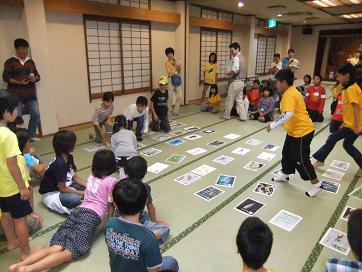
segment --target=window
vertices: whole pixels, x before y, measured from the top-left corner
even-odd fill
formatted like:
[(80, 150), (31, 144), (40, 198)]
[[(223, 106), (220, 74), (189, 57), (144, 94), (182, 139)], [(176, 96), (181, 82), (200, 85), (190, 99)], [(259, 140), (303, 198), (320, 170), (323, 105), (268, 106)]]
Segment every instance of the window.
[(258, 75), (266, 74), (273, 60), (273, 56), (275, 52), (276, 42), (276, 37), (269, 37), (261, 36), (259, 35), (257, 39), (257, 45), (256, 64), (256, 68), (255, 73)]
[(233, 22), (233, 14), (228, 12), (218, 11), (218, 10), (202, 8), (201, 11), (201, 18), (212, 19), (217, 20)]
[(224, 73), (226, 66), (230, 60), (230, 55), (229, 46), (232, 41), (232, 32), (230, 31), (215, 30), (211, 29), (202, 28), (200, 36), (201, 36), (200, 45), (200, 82), (204, 81), (204, 65), (208, 60), (209, 54), (214, 51), (217, 55), (217, 61), (219, 69), (218, 79), (224, 79)]
[(107, 19), (102, 19), (85, 16), (85, 27), (88, 67), (90, 98), (97, 98), (101, 97), (103, 92), (112, 91), (117, 95), (121, 95), (130, 93), (148, 91), (151, 87), (151, 64), (150, 23), (129, 22), (111, 18)]
[(149, 9), (149, 0), (92, 0), (92, 1), (104, 3), (113, 4), (118, 4), (118, 5), (134, 7), (139, 8)]

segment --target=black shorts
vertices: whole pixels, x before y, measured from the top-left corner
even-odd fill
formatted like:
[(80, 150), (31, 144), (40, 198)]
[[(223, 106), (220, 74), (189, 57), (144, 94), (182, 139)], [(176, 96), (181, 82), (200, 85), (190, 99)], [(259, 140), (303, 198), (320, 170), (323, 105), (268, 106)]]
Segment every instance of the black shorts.
[(0, 197), (0, 208), (3, 213), (10, 213), (12, 218), (14, 219), (18, 219), (26, 216), (32, 213), (33, 211), (30, 205), (30, 204), (29, 200), (21, 200), (20, 193), (17, 194), (12, 196), (6, 197)]

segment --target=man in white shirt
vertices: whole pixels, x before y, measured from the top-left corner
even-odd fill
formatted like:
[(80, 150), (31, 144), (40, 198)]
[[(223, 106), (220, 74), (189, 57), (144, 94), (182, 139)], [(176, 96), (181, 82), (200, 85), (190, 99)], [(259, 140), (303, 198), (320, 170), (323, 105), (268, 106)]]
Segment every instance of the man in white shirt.
[[(230, 66), (225, 73), (229, 80), (228, 93), (225, 102), (225, 110), (223, 118), (228, 120), (230, 118), (230, 114), (236, 100), (243, 91), (244, 86), (245, 72), (245, 61), (243, 56), (240, 51), (240, 46), (238, 42), (234, 42), (229, 45), (231, 55), (232, 55), (233, 59)], [(245, 121), (247, 120), (247, 113), (242, 112), (238, 112), (240, 117), (240, 120)], [(244, 108), (243, 106), (239, 108)], [(244, 100), (239, 100), (242, 101)]]
[(132, 129), (133, 127), (133, 122), (136, 121), (137, 123), (136, 132), (136, 136), (138, 141), (142, 141), (142, 129), (144, 133), (148, 133), (149, 120), (148, 119), (148, 102), (147, 98), (143, 96), (139, 96), (136, 101), (136, 104), (132, 104), (128, 106), (124, 113), (128, 123), (128, 129)]

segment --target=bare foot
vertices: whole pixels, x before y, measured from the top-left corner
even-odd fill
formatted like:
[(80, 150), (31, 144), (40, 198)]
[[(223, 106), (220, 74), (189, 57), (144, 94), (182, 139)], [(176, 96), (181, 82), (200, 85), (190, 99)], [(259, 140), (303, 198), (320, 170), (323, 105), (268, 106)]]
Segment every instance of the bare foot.
[(15, 249), (19, 247), (19, 243), (16, 239), (13, 243), (8, 243), (7, 245), (7, 249), (10, 251)]
[(314, 169), (315, 168), (323, 167), (324, 165), (324, 163), (319, 161), (316, 161), (313, 165)]

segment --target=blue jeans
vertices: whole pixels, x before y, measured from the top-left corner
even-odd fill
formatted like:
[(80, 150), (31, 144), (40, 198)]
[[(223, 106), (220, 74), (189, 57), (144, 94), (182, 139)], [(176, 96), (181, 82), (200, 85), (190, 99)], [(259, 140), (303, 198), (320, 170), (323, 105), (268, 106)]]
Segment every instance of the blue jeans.
[(128, 120), (128, 129), (130, 129), (130, 131), (133, 127), (133, 122), (135, 121), (137, 122), (136, 133), (135, 133), (137, 138), (143, 137), (142, 136), (142, 130), (144, 127), (144, 117), (143, 115), (141, 116), (136, 118), (132, 120)]
[(347, 153), (351, 156), (362, 170), (362, 155), (360, 151), (353, 145), (355, 141), (359, 136), (361, 134), (355, 134), (353, 130), (349, 128), (342, 127), (328, 137), (326, 142), (313, 156), (317, 161), (324, 162), (325, 160), (333, 149), (337, 142), (344, 139), (343, 146)]
[(179, 270), (179, 266), (177, 261), (174, 257), (170, 256), (164, 256), (163, 258), (162, 256), (163, 266), (161, 271), (165, 271), (163, 270), (178, 272)]
[[(75, 208), (81, 204), (82, 202), (81, 196), (75, 193), (65, 193), (61, 192), (59, 196), (60, 201), (63, 206), (69, 209), (71, 209)], [(68, 187), (83, 191), (85, 190), (85, 187), (79, 184), (75, 183), (74, 183)]]
[(155, 231), (159, 231), (161, 236), (159, 243), (164, 243), (167, 239), (170, 233), (170, 228), (167, 226), (163, 224), (156, 223), (152, 221), (151, 220), (147, 211), (144, 211), (141, 215), (140, 219), (140, 223), (147, 229), (153, 232)]
[(37, 100), (29, 100), (31, 101), (27, 101), (19, 102), (18, 113), (19, 116), (22, 116), (22, 111), (25, 106), (29, 110), (30, 118), (29, 124), (28, 127), (28, 136), (30, 139), (35, 137), (37, 128), (40, 121), (40, 115), (39, 108)]

